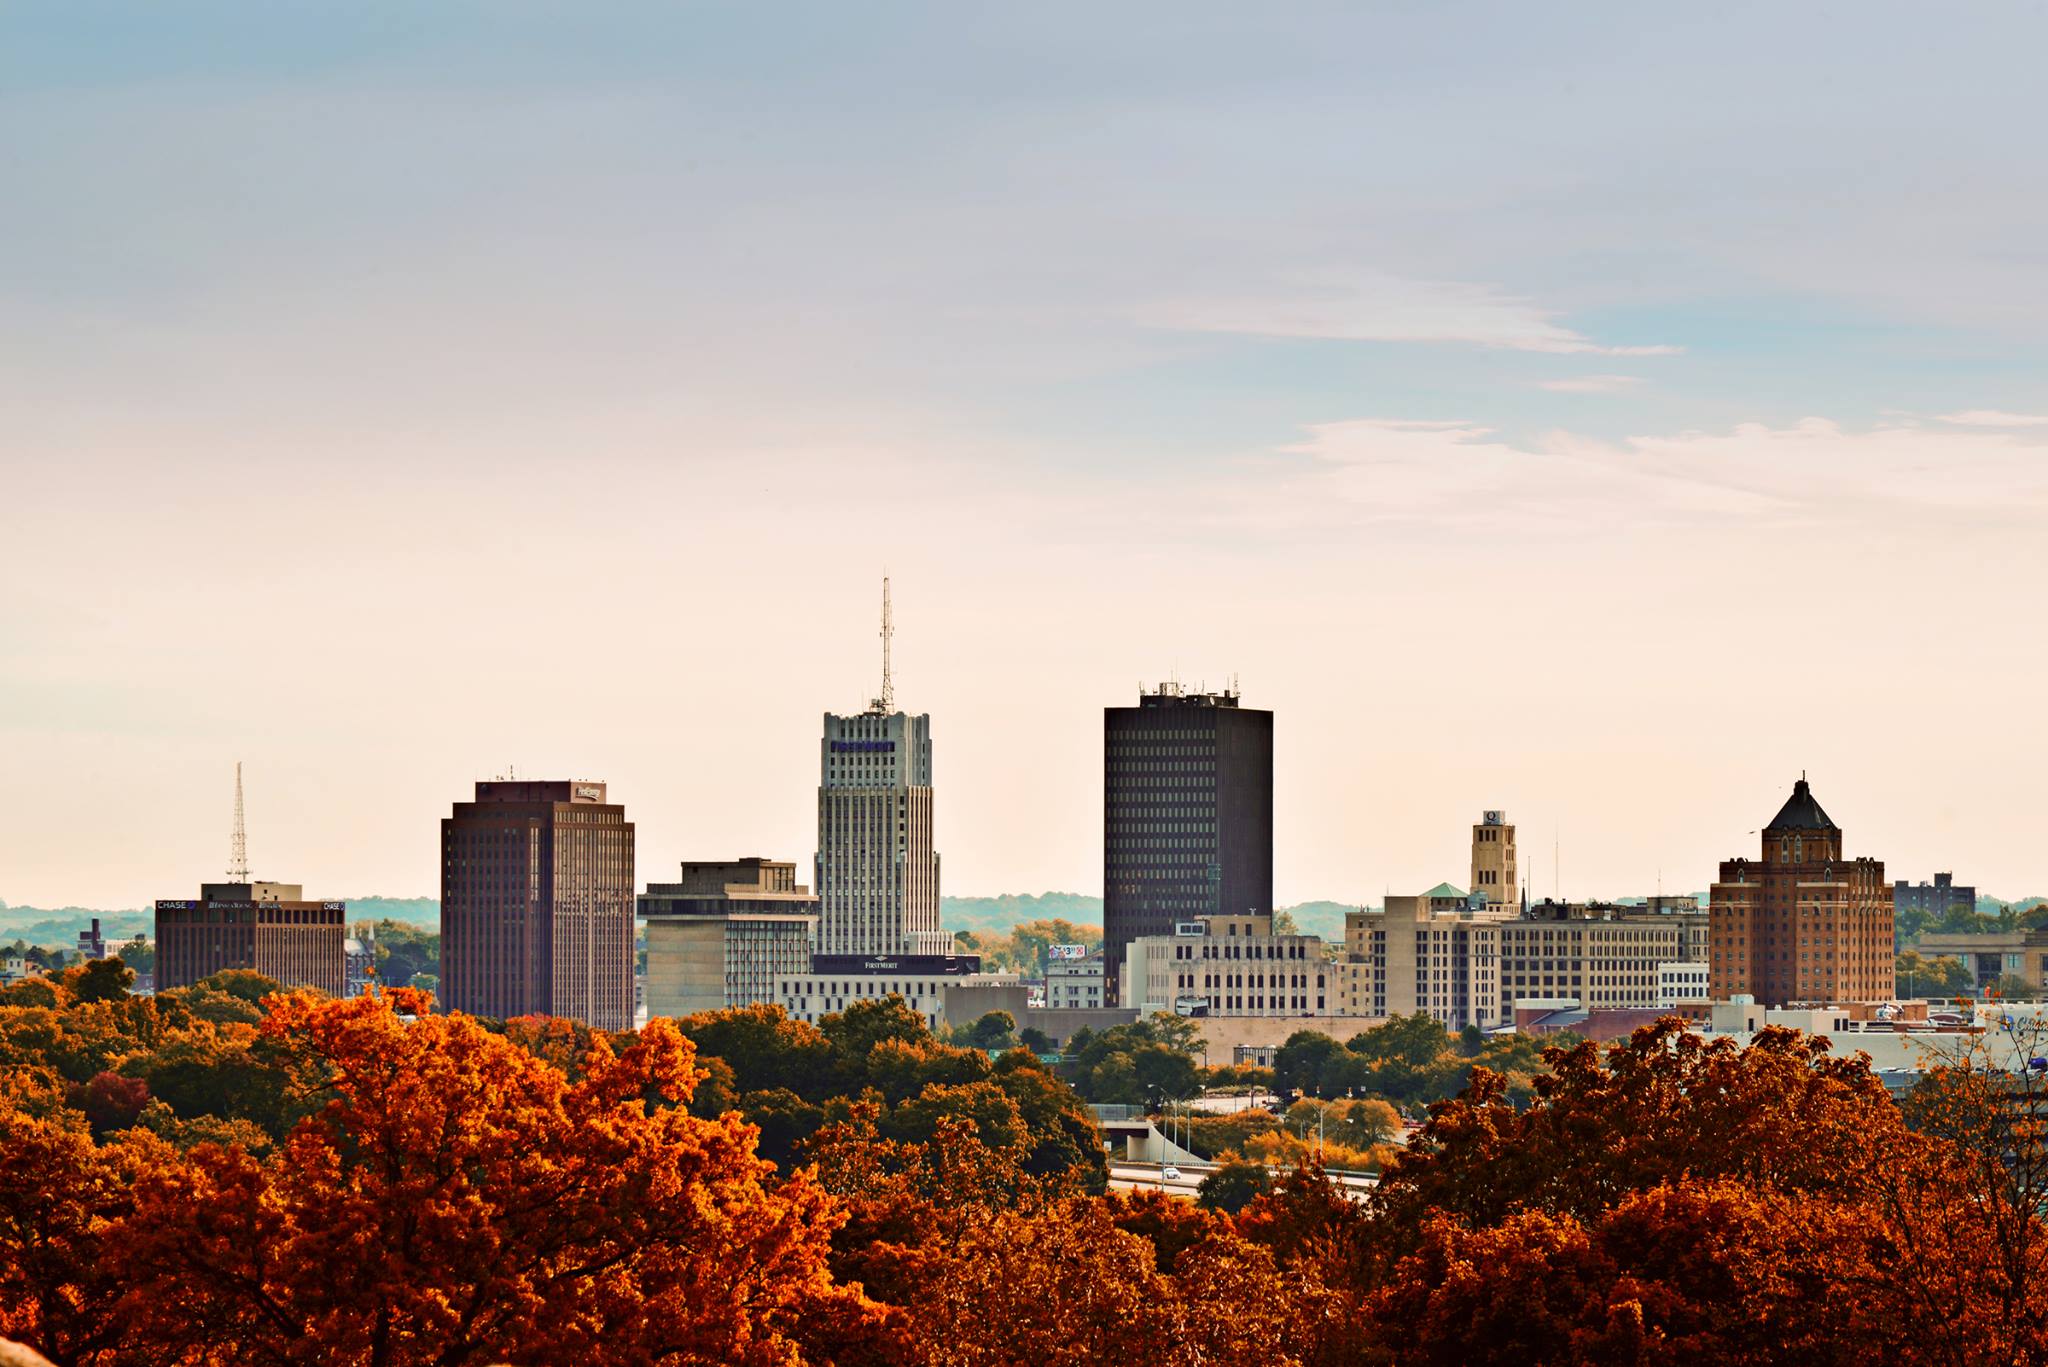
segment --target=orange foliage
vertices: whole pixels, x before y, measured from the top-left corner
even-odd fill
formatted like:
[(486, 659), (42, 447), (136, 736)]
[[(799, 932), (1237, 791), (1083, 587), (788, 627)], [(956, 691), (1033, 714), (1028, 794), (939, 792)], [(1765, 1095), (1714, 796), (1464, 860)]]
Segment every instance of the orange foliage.
[(466, 1017), (432, 1016), (426, 996), (396, 989), (385, 999), (274, 998), (262, 1030), (285, 1049), (297, 1091), (322, 1104), (269, 1159), (203, 1144), (184, 1163), (159, 1165), (139, 1178), (126, 1266), (147, 1284), (134, 1306), (155, 1343), (178, 1346), (183, 1363), (290, 1362), (309, 1359), (399, 1364), (464, 1360), (797, 1363), (812, 1340), (858, 1342), (881, 1324), (877, 1310), (826, 1275), (826, 1242), (840, 1218), (818, 1185), (799, 1176), (768, 1192), (749, 1128), (734, 1119), (701, 1120), (684, 1109), (696, 1077), (692, 1048), (667, 1021), (655, 1021), (622, 1053), (594, 1037), (576, 1080)]

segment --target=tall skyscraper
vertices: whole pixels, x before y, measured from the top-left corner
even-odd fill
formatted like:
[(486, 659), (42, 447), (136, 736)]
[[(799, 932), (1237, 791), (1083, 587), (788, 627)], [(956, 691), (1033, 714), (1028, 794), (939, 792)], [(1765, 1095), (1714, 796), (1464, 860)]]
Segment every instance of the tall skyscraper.
[(865, 711), (852, 715), (824, 714), (815, 872), (819, 903), (817, 954), (825, 956), (945, 955), (953, 943), (939, 923), (940, 857), (935, 849), (932, 743), (929, 716), (895, 709), (889, 651), (893, 628), (887, 579), (884, 583), (882, 690)]
[(1512, 914), (1518, 911), (1520, 895), (1514, 825), (1506, 820), (1505, 811), (1490, 809), (1483, 812), (1482, 821), (1472, 827), (1471, 868), (1471, 889), (1484, 896), (1489, 911)]
[(1189, 693), (1176, 684), (1162, 684), (1156, 692), (1141, 692), (1137, 706), (1104, 708), (1104, 883), (1106, 983), (1119, 985), (1125, 949), (1137, 937), (1174, 934), (1176, 924), (1207, 916), (1272, 915), (1272, 712), (1241, 708), (1237, 692)]
[(476, 783), (474, 802), (458, 802), (442, 826), (442, 1000), (451, 1009), (500, 1018), (540, 1014), (576, 1019), (605, 1030), (630, 1030), (634, 1020), (634, 828), (619, 805), (607, 804), (604, 783), (498, 780)]
[(1715, 1001), (1746, 993), (1764, 1008), (1802, 1002), (1882, 1001), (1894, 996), (1893, 897), (1880, 860), (1844, 856), (1842, 832), (1822, 810), (1803, 775), (1785, 804), (1762, 832), (1761, 860), (1724, 860), (1710, 896), (1710, 992)]

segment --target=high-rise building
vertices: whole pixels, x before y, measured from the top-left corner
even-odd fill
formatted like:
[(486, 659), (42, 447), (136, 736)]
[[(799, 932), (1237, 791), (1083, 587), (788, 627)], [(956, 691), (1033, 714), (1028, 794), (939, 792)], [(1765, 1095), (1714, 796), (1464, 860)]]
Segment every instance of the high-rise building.
[(345, 994), (345, 902), (304, 900), (302, 885), (255, 881), (202, 884), (198, 900), (158, 900), (155, 904), (156, 965), (153, 980), (158, 991), (182, 987), (227, 969), (252, 969), (288, 987), (313, 987), (337, 996)]
[(852, 715), (824, 714), (815, 873), (820, 905), (816, 954), (862, 957), (947, 954), (954, 946), (940, 925), (940, 857), (935, 849), (932, 739), (929, 716), (906, 714), (895, 707), (890, 659), (893, 628), (888, 582), (885, 578), (882, 622), (883, 672), (881, 692), (863, 712)]
[(477, 782), (474, 802), (458, 802), (442, 824), (442, 998), (450, 1009), (499, 1018), (538, 1014), (576, 1019), (605, 1030), (630, 1030), (634, 1020), (634, 828), (617, 804), (608, 804), (603, 782), (498, 780)]
[(676, 884), (650, 884), (639, 900), (639, 914), (645, 923), (646, 1005), (650, 1017), (681, 1017), (703, 1012), (778, 1000), (777, 978), (808, 972), (819, 899), (795, 880), (795, 864), (752, 857), (727, 862), (683, 864)]
[(1272, 915), (1272, 828), (1273, 713), (1241, 707), (1238, 692), (1188, 692), (1170, 683), (1140, 694), (1137, 706), (1104, 708), (1104, 945), (1106, 984), (1120, 989), (1126, 946), (1139, 937), (1174, 936), (1177, 926), (1212, 916)]
[(1894, 900), (1880, 860), (1845, 858), (1842, 832), (1821, 808), (1802, 775), (1790, 797), (1762, 833), (1761, 858), (1724, 861), (1710, 895), (1710, 991), (1717, 1002), (1744, 993), (1765, 1009), (1796, 1003), (1870, 1002), (1890, 999), (1894, 993)]
[(1488, 809), (1482, 813), (1482, 821), (1472, 827), (1470, 882), (1473, 891), (1483, 895), (1489, 909), (1513, 914), (1518, 908), (1520, 895), (1515, 837), (1516, 829), (1502, 810)]
[(940, 858), (934, 845), (934, 795), (930, 717), (882, 710), (879, 704), (854, 716), (825, 713), (818, 798), (816, 881), (819, 897), (818, 954), (866, 956), (945, 953), (953, 947), (939, 920)]

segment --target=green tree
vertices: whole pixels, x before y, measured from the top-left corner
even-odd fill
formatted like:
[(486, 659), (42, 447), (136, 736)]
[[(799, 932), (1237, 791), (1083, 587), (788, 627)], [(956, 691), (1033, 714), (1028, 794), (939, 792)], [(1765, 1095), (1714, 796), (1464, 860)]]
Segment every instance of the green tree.
[(1016, 1044), (1015, 1019), (1010, 1012), (999, 1009), (986, 1013), (973, 1022), (952, 1031), (951, 1043), (961, 1047), (989, 1050), (1009, 1048)]
[(1273, 1189), (1271, 1174), (1263, 1164), (1239, 1161), (1220, 1166), (1203, 1179), (1196, 1193), (1196, 1203), (1204, 1209), (1236, 1215)]
[(1318, 1094), (1321, 1090), (1324, 1070), (1331, 1060), (1343, 1051), (1343, 1046), (1326, 1034), (1315, 1031), (1302, 1030), (1292, 1033), (1275, 1053), (1273, 1070), (1279, 1087), (1307, 1094)]
[(118, 956), (87, 962), (67, 972), (66, 984), (79, 1002), (126, 1000), (136, 975)]

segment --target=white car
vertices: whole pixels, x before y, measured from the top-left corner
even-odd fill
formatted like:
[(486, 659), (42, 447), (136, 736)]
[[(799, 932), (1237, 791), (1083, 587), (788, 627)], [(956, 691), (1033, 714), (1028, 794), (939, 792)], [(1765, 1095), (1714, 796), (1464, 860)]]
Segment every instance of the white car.
[(1181, 1181), (1181, 1171), (1175, 1166), (1167, 1165), (1162, 1167), (1161, 1172), (1162, 1179), (1166, 1181)]

